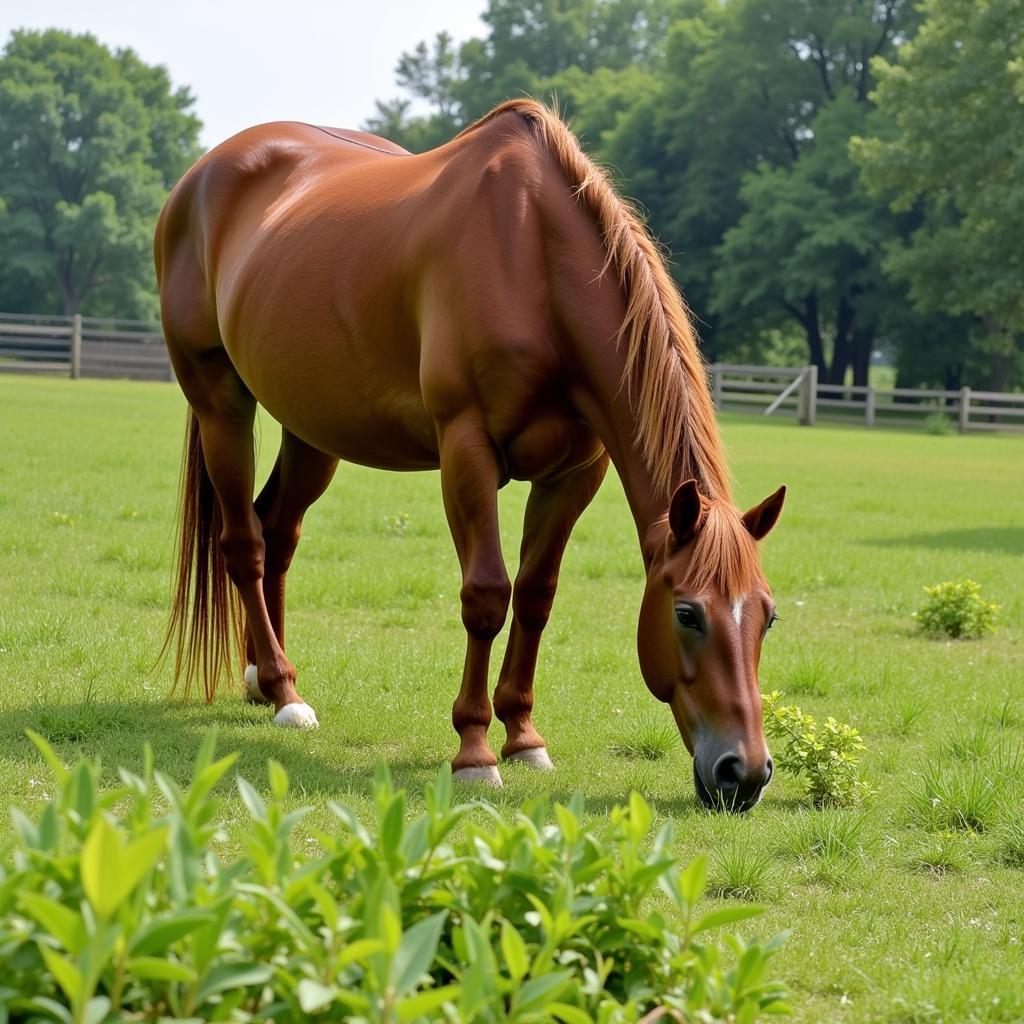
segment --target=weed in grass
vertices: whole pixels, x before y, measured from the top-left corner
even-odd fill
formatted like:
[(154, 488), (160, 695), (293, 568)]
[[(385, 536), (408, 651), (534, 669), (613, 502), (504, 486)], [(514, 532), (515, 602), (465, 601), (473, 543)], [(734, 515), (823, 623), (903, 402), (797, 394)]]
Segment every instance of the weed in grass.
[(949, 767), (929, 766), (922, 774), (917, 789), (911, 792), (910, 801), (912, 816), (919, 825), (932, 832), (966, 831), (981, 832), (991, 828), (995, 818), (1001, 794), (999, 775), (983, 765), (957, 765)]
[(965, 580), (959, 583), (947, 581), (924, 589), (927, 600), (914, 616), (925, 633), (935, 637), (946, 637), (954, 639), (977, 639), (993, 631), (1000, 605), (981, 599), (981, 586), (973, 580)]
[(934, 875), (959, 874), (965, 871), (970, 863), (970, 856), (963, 835), (944, 833), (928, 840), (924, 846), (915, 857), (915, 866)]
[(639, 719), (624, 723), (612, 746), (613, 753), (627, 758), (641, 760), (659, 760), (667, 755), (678, 741), (678, 734), (671, 720), (663, 716), (656, 717), (649, 714)]
[(848, 858), (866, 849), (874, 838), (868, 836), (865, 828), (867, 821), (866, 816), (832, 808), (826, 808), (817, 811), (805, 812), (795, 818), (785, 843), (786, 849), (799, 855), (811, 855), (828, 859)]
[(771, 893), (770, 873), (778, 868), (769, 851), (755, 847), (751, 842), (737, 839), (729, 842), (715, 851), (713, 856), (716, 867), (714, 878), (709, 888), (711, 894), (722, 898), (743, 900), (764, 899)]
[(1024, 719), (1017, 704), (1010, 697), (998, 704), (987, 709), (983, 716), (985, 721), (1000, 729), (1011, 729), (1019, 727), (1024, 723)]
[(901, 701), (897, 706), (893, 729), (894, 734), (901, 737), (905, 737), (909, 735), (925, 710), (923, 702), (915, 697), (909, 697)]
[(1016, 868), (1024, 869), (1024, 814), (1017, 812), (997, 827), (995, 832), (998, 858), (1004, 863)]
[(810, 696), (824, 696), (828, 691), (827, 685), (829, 671), (825, 659), (815, 652), (803, 652), (797, 663), (788, 676), (786, 682), (787, 689), (794, 693)]
[(968, 762), (982, 760), (992, 752), (993, 737), (990, 729), (985, 723), (971, 723), (959, 722), (950, 733), (944, 745), (943, 754), (951, 759)]
[(75, 521), (72, 516), (64, 512), (54, 511), (51, 517), (51, 521), (54, 526), (67, 527), (75, 527)]
[(402, 512), (392, 516), (385, 516), (384, 521), (387, 531), (392, 534), (398, 536), (405, 536), (410, 520), (410, 514), (407, 512)]

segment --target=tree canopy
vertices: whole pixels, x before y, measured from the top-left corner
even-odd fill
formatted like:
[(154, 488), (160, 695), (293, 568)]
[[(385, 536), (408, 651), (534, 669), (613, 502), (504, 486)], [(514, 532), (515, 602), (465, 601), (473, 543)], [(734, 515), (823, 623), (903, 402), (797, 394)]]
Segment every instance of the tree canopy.
[(56, 30), (14, 32), (0, 59), (0, 246), (5, 254), (0, 266), (0, 307), (6, 310), (82, 312), (131, 317), (154, 315), (156, 307), (151, 255), (154, 221), (170, 187), (200, 152), (197, 141), (201, 123), (191, 111), (193, 99), (187, 88), (174, 89), (165, 68), (145, 65), (131, 49), (111, 51), (93, 37)]

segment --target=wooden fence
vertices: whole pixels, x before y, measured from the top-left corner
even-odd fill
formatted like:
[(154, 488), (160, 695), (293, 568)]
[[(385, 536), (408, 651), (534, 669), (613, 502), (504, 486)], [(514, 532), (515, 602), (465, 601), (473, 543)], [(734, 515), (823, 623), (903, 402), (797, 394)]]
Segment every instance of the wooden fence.
[(716, 363), (711, 366), (712, 388), (716, 408), (738, 409), (772, 415), (781, 410), (793, 414), (802, 425), (813, 425), (819, 417), (852, 422), (862, 422), (868, 429), (879, 423), (892, 424), (941, 413), (962, 433), (970, 431), (1024, 431), (1024, 393), (989, 392), (963, 388), (956, 391), (825, 384), (818, 383), (817, 367), (788, 368)]
[[(897, 423), (939, 412), (947, 416), (960, 432), (988, 430), (1024, 430), (1024, 394), (977, 391), (967, 388), (956, 391), (820, 384), (815, 366), (792, 368), (716, 363), (710, 368), (715, 407), (775, 414), (790, 413), (803, 425), (813, 425), (820, 416), (852, 422), (860, 421), (870, 428), (879, 423)], [(0, 372), (174, 381), (159, 322), (81, 317), (46, 317), (0, 313)]]
[(175, 380), (158, 322), (84, 317), (79, 315), (47, 317), (0, 314), (0, 372), (59, 375), (72, 377), (123, 378), (166, 381)]

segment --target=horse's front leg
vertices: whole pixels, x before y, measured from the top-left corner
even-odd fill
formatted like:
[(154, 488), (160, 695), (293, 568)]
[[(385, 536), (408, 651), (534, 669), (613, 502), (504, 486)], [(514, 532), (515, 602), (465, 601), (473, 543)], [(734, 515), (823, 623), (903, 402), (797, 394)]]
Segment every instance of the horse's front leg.
[(552, 482), (537, 482), (532, 485), (526, 508), (519, 570), (514, 587), (512, 624), (507, 648), (494, 698), (495, 711), (505, 727), (507, 737), (501, 756), (508, 760), (519, 760), (541, 769), (553, 768), (544, 740), (532, 723), (533, 684), (541, 636), (549, 617), (556, 589), (562, 556), (573, 527), (598, 490), (607, 469), (608, 459), (604, 453), (597, 460)]
[(501, 785), (497, 761), (486, 740), (492, 713), (488, 692), (488, 668), (492, 641), (504, 624), (511, 595), (511, 586), (501, 553), (497, 512), (497, 493), (500, 476), (494, 448), (477, 417), (466, 414), (444, 426), (439, 433), (442, 489), (446, 514), (461, 565), (463, 581), (461, 592), (462, 617), (467, 633), (467, 649), (460, 691), (453, 707), (452, 722), (460, 738), (460, 749), (452, 764), (455, 778)]

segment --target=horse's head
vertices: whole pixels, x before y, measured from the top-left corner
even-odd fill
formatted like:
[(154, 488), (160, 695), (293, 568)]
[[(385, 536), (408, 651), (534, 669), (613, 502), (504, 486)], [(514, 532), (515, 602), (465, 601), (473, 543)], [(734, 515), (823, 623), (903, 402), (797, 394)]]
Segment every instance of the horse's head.
[(703, 499), (692, 479), (678, 487), (671, 502), (664, 546), (651, 561), (638, 627), (638, 648), (641, 670), (650, 692), (671, 707), (686, 746), (693, 756), (696, 791), (705, 805), (743, 811), (756, 805), (773, 772), (764, 736), (757, 672), (762, 642), (775, 617), (775, 606), (760, 567), (756, 543), (772, 529), (781, 511), (785, 495), (784, 487), (743, 515), (729, 503)]

